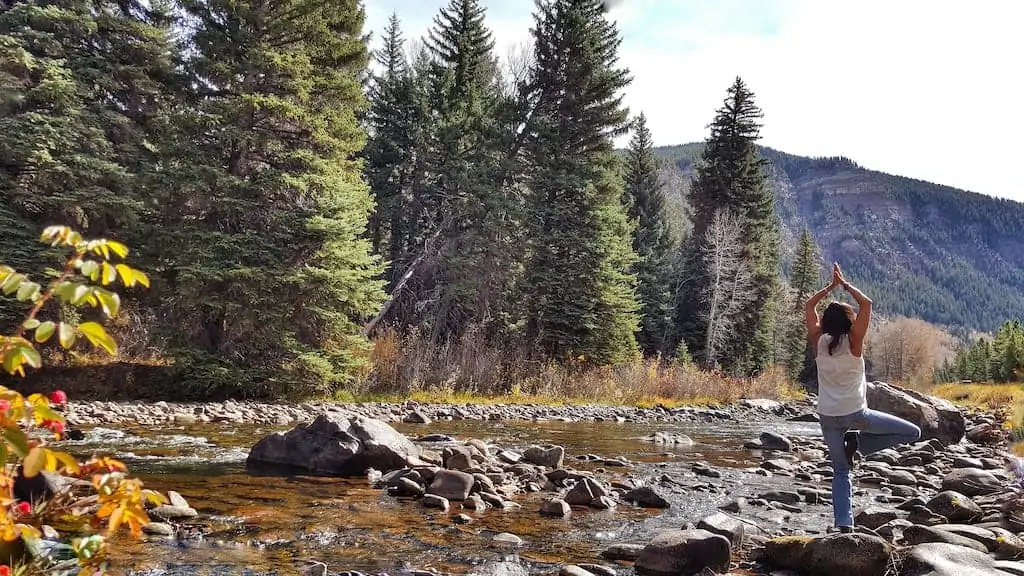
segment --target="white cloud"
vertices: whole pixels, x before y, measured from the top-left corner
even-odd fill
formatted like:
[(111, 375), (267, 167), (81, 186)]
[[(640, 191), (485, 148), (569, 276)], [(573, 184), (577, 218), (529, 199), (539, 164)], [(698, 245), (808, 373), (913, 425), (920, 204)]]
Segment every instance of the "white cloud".
[[(845, 155), (870, 168), (1024, 201), (1024, 188), (1018, 176), (1018, 136), (1024, 133), (1024, 117), (1016, 107), (1024, 82), (1016, 70), (1024, 51), (1024, 37), (1015, 30), (1024, 17), (1024, 3), (1013, 0), (919, 0), (842, 2), (819, 0), (794, 0), (765, 4), (765, 0), (697, 2), (678, 0), (626, 0), (613, 13), (623, 32), (621, 60), (635, 77), (626, 99), (633, 112), (645, 111), (658, 144), (674, 144), (701, 140), (731, 81), (739, 74), (749, 84), (765, 113), (762, 143), (791, 153), (816, 156)], [(489, 25), (494, 31), (500, 56), (527, 38), (534, 3), (524, 0), (491, 0)], [(409, 37), (422, 35), (442, 1), (379, 0), (369, 12), (371, 29), (379, 30), (389, 11), (398, 10)], [(416, 6), (410, 13), (401, 3)]]

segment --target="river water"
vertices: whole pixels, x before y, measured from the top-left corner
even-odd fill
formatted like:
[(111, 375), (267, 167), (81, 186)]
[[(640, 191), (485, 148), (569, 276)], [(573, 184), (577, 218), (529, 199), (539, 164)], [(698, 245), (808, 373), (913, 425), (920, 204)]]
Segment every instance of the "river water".
[[(444, 433), (460, 439), (476, 438), (508, 448), (521, 449), (533, 444), (560, 444), (566, 449), (566, 466), (595, 472), (597, 465), (578, 460), (576, 456), (626, 457), (634, 467), (596, 470), (598, 477), (606, 481), (628, 477), (637, 483), (657, 485), (673, 505), (669, 510), (644, 510), (624, 504), (612, 512), (575, 509), (569, 519), (546, 519), (537, 512), (545, 494), (523, 495), (516, 498), (522, 510), (467, 512), (475, 521), (460, 526), (450, 517), (463, 512), (455, 502), (449, 513), (425, 509), (416, 502), (392, 498), (363, 479), (257, 476), (246, 472), (245, 461), (249, 447), (262, 436), (282, 428), (226, 424), (204, 424), (156, 429), (132, 427), (86, 429), (86, 439), (67, 443), (66, 449), (83, 457), (102, 452), (121, 458), (151, 489), (179, 491), (202, 515), (193, 522), (207, 534), (201, 539), (141, 542), (120, 536), (113, 545), (117, 573), (146, 575), (297, 574), (313, 562), (325, 562), (332, 574), (347, 571), (393, 575), (418, 570), (444, 574), (486, 573), (488, 562), (509, 560), (534, 573), (544, 573), (564, 563), (601, 563), (600, 552), (614, 543), (644, 543), (660, 530), (682, 527), (703, 517), (731, 499), (773, 489), (793, 489), (794, 478), (767, 477), (754, 473), (764, 456), (741, 446), (767, 429), (781, 434), (811, 436), (821, 435), (814, 423), (777, 422), (770, 424), (723, 422), (711, 425), (563, 422), (506, 422), (450, 421), (426, 425), (398, 424), (394, 427), (413, 438), (430, 433)], [(815, 505), (797, 520), (775, 514), (755, 520), (759, 523), (818, 532), (828, 525), (829, 508)], [(685, 433), (696, 441), (693, 447), (666, 447), (638, 439), (662, 430)], [(525, 543), (515, 550), (497, 547), (491, 538), (502, 531), (518, 535)], [(708, 463), (723, 475), (718, 479), (699, 478), (691, 471), (694, 462)]]

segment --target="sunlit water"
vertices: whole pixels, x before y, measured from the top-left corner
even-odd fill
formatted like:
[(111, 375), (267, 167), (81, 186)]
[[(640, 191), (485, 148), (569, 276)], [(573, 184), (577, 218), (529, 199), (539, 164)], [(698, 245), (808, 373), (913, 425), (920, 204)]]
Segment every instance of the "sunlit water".
[[(118, 572), (153, 574), (295, 574), (314, 561), (327, 563), (332, 573), (349, 570), (393, 574), (412, 569), (451, 574), (473, 573), (484, 562), (511, 558), (538, 573), (563, 563), (599, 562), (599, 553), (613, 543), (642, 543), (658, 531), (695, 522), (729, 499), (769, 489), (793, 488), (793, 478), (764, 478), (749, 472), (763, 461), (761, 454), (741, 448), (744, 441), (767, 429), (762, 425), (730, 422), (701, 427), (666, 424), (454, 421), (422, 425), (399, 424), (394, 427), (414, 438), (429, 433), (444, 433), (460, 439), (476, 438), (518, 450), (533, 444), (559, 444), (566, 448), (566, 466), (593, 471), (599, 466), (575, 459), (579, 454), (627, 458), (635, 467), (597, 472), (605, 481), (626, 476), (640, 483), (655, 483), (665, 475), (690, 486), (708, 482), (691, 474), (691, 463), (704, 461), (723, 471), (719, 493), (706, 493), (681, 487), (665, 492), (674, 506), (664, 511), (643, 510), (624, 505), (613, 511), (575, 510), (568, 520), (544, 518), (537, 513), (544, 494), (517, 496), (522, 510), (465, 512), (456, 503), (448, 513), (425, 509), (414, 501), (392, 498), (363, 479), (255, 476), (246, 472), (245, 461), (249, 447), (262, 436), (282, 428), (224, 424), (212, 424), (152, 429), (133, 427), (88, 429), (85, 441), (68, 442), (67, 449), (84, 456), (98, 451), (124, 459), (149, 488), (179, 491), (202, 515), (194, 521), (210, 532), (200, 541), (120, 540), (114, 548)], [(653, 445), (638, 439), (659, 430), (687, 433), (697, 442), (690, 448)], [(816, 423), (785, 423), (771, 425), (772, 431), (794, 435), (819, 435)], [(524, 540), (524, 546), (514, 551), (495, 547), (490, 540), (499, 532), (511, 532)], [(828, 510), (822, 507), (812, 519), (810, 529), (823, 528)], [(475, 522), (458, 526), (450, 516), (466, 512)]]

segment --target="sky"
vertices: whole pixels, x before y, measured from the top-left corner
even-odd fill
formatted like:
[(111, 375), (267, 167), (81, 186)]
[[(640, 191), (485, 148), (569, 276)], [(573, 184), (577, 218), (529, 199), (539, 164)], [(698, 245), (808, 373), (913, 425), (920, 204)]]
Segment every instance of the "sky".
[[(1019, 165), (1024, 148), (1017, 139), (1024, 131), (1024, 114), (1018, 109), (1024, 83), (1020, 68), (1024, 52), (1024, 35), (1018, 32), (1024, 16), (1024, 1), (1014, 0), (704, 0), (617, 0), (609, 17), (617, 22), (622, 37), (620, 64), (630, 70), (633, 80), (624, 97), (633, 115), (644, 111), (658, 146), (705, 140), (708, 126), (736, 75), (744, 78), (764, 113), (761, 144), (790, 153), (809, 156), (846, 156), (868, 168), (1024, 202), (1024, 182)], [(446, 0), (366, 0), (367, 24), (376, 48), (389, 15), (397, 11), (407, 38), (421, 38)], [(484, 0), (499, 57), (529, 40), (533, 0)]]

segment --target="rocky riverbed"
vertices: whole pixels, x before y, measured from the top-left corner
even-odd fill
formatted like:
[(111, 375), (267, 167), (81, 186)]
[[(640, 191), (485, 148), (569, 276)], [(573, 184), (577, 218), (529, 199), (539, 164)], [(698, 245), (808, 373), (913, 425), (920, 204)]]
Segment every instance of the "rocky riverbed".
[[(339, 518), (336, 536), (344, 542), (346, 531), (378, 538), (379, 553), (402, 561), (345, 565), (345, 560), (288, 548), (294, 573), (336, 574), (377, 565), (390, 573), (561, 574), (791, 574), (1004, 576), (1023, 573), (1024, 506), (1018, 477), (1009, 470), (1005, 440), (993, 416), (962, 413), (943, 403), (877, 384), (872, 391), (872, 405), (917, 420), (929, 437), (922, 442), (873, 455), (857, 466), (857, 534), (826, 534), (831, 520), (828, 465), (809, 402), (747, 401), (724, 410), (586, 407), (370, 405), (323, 405), (281, 406), (238, 403), (187, 406), (82, 404), (69, 406), (69, 421), (86, 428), (101, 423), (152, 426), (263, 424), (282, 432), (259, 435), (245, 452), (248, 466), (233, 482), (252, 482), (253, 489), (242, 498), (228, 510), (218, 507), (217, 490), (231, 490), (230, 483), (197, 482), (177, 504), (189, 515), (163, 514), (153, 536), (193, 550), (217, 542), (216, 547), (252, 546), (238, 538), (258, 525), (267, 508), (253, 511), (254, 500), (278, 498), (280, 480), (323, 477), (306, 499), (310, 505), (329, 508), (327, 493), (344, 500), (355, 491), (370, 499), (375, 491), (400, 513), (427, 520), (421, 527), (409, 526), (402, 542), (387, 538), (397, 529), (389, 520), (363, 509), (335, 508), (311, 521)], [(170, 563), (136, 573), (185, 574)], [(241, 518), (244, 529), (212, 529), (230, 518)], [(611, 442), (589, 444), (587, 435), (622, 435)], [(359, 476), (345, 485), (329, 483), (336, 474)], [(702, 430), (734, 430), (718, 437), (701, 437)], [(460, 555), (466, 547), (483, 547), (492, 552)], [(291, 572), (280, 562), (264, 574)], [(568, 443), (559, 432), (582, 430)], [(431, 548), (446, 550), (444, 558), (430, 555)]]

